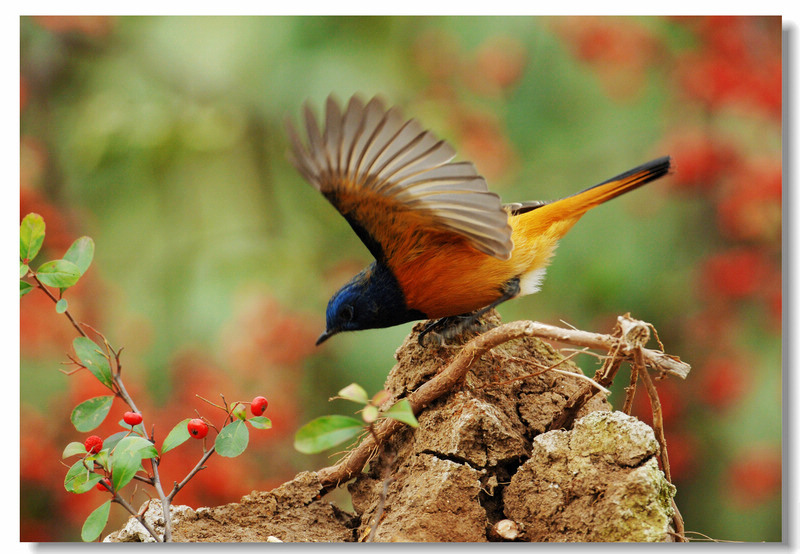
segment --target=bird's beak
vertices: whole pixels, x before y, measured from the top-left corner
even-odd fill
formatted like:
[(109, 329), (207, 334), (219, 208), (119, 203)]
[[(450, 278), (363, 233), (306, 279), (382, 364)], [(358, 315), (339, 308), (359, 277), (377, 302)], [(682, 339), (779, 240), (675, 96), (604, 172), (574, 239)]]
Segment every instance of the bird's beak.
[(332, 336), (337, 333), (337, 331), (327, 330), (321, 334), (317, 340), (315, 344), (318, 346)]

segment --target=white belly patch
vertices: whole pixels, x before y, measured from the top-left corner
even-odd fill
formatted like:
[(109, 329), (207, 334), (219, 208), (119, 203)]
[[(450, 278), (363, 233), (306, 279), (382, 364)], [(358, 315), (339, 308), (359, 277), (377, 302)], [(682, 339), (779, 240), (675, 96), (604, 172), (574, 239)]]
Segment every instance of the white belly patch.
[(521, 275), (519, 283), (520, 289), (519, 297), (521, 296), (535, 293), (539, 291), (546, 272), (546, 267), (540, 268)]

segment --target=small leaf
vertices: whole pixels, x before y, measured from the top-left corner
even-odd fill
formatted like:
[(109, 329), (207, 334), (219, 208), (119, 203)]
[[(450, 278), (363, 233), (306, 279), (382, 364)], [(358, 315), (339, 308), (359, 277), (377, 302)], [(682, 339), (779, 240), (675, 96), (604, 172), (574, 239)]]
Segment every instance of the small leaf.
[(362, 419), (368, 424), (373, 422), (377, 419), (379, 415), (378, 408), (372, 405), (367, 405), (362, 412)]
[(62, 298), (61, 297), (56, 304), (55, 308), (56, 312), (60, 314), (65, 312), (68, 308), (68, 304), (66, 299)]
[(391, 393), (387, 390), (384, 389), (379, 391), (374, 395), (370, 401), (370, 404), (375, 405), (373, 406), (379, 407), (385, 402), (391, 398)]
[(20, 230), (20, 259), (30, 261), (37, 255), (43, 243), (45, 235), (45, 223), (43, 219), (39, 214), (33, 213), (28, 213), (21, 223)]
[(79, 442), (70, 442), (65, 448), (62, 454), (62, 459), (76, 455), (80, 455), (82, 456), (86, 454), (86, 450), (84, 444)]
[(64, 484), (65, 488), (68, 492), (74, 492), (74, 482), (76, 477), (81, 474), (88, 474), (89, 470), (85, 467), (82, 459), (75, 462), (70, 468), (65, 476)]
[(263, 429), (270, 429), (272, 426), (271, 420), (264, 416), (255, 416), (247, 420), (254, 428)]
[(128, 436), (119, 441), (111, 455), (111, 470), (112, 482), (114, 490), (118, 491), (132, 480), (134, 476), (141, 468), (141, 461), (143, 457), (152, 457), (158, 454), (152, 444), (148, 440), (138, 436)]
[(21, 278), (25, 277), (30, 270), (29, 266), (26, 263), (20, 262), (20, 278)]
[(400, 421), (414, 428), (418, 427), (418, 422), (412, 411), (410, 403), (407, 399), (401, 399), (383, 413), (384, 416)]
[(235, 420), (220, 431), (215, 441), (215, 447), (216, 451), (220, 456), (227, 457), (235, 457), (241, 454), (247, 447), (249, 440), (249, 432), (245, 423), (241, 420)]
[(162, 443), (161, 452), (162, 455), (168, 451), (180, 445), (190, 438), (190, 435), (188, 431), (187, 425), (191, 418), (187, 418), (178, 423), (169, 433)]
[(73, 488), (72, 492), (78, 494), (82, 494), (93, 489), (98, 482), (104, 477), (100, 474), (92, 472), (90, 473), (81, 473), (77, 475), (73, 481)]
[(358, 403), (365, 404), (369, 401), (367, 393), (361, 386), (356, 383), (353, 383), (339, 391), (338, 396), (344, 399)]
[(90, 237), (84, 236), (75, 240), (64, 255), (63, 259), (73, 263), (78, 269), (82, 276), (90, 265), (92, 261), (95, 247), (93, 241)]
[(70, 417), (73, 424), (78, 431), (83, 432), (91, 431), (100, 425), (109, 412), (115, 396), (102, 396), (93, 398), (83, 402), (74, 408)]
[(80, 277), (81, 273), (77, 266), (72, 262), (63, 259), (59, 260), (55, 260), (42, 264), (37, 271), (37, 276), (42, 283), (49, 286), (61, 288), (66, 288), (75, 284)]
[(321, 452), (358, 436), (364, 429), (363, 421), (350, 417), (335, 415), (316, 418), (299, 429), (296, 434), (294, 443), (295, 449), (302, 453), (311, 454)]
[(30, 292), (33, 290), (33, 286), (31, 284), (24, 281), (20, 281), (20, 297), (21, 297)]
[(110, 471), (109, 458), (109, 449), (105, 448), (93, 456), (87, 457), (87, 460), (92, 459), (103, 468), (107, 471)]
[(84, 464), (84, 460), (82, 459), (74, 463), (67, 472), (64, 483), (65, 489), (69, 492), (77, 494), (81, 494), (89, 491), (102, 479), (102, 475), (89, 471)]
[(111, 500), (108, 500), (92, 512), (85, 521), (81, 533), (81, 537), (84, 542), (91, 542), (97, 539), (101, 534), (107, 523), (110, 511)]
[(231, 412), (233, 416), (243, 421), (247, 419), (247, 410), (245, 404), (237, 404), (235, 408)]
[(73, 340), (73, 348), (81, 363), (99, 380), (105, 385), (110, 388), (112, 382), (111, 369), (109, 361), (105, 354), (101, 351), (99, 346), (90, 339), (86, 337), (78, 337)]

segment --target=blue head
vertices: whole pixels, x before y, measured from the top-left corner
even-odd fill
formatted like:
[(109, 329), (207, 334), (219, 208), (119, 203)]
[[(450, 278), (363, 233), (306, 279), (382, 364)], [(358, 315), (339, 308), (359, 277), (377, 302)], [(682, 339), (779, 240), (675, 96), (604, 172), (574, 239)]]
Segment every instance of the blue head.
[(416, 310), (411, 310), (406, 306), (405, 297), (396, 279), (389, 268), (374, 261), (339, 290), (329, 301), (326, 312), (326, 330), (318, 339), (316, 344), (319, 345), (333, 335), (343, 331), (351, 331), (387, 327), (418, 319), (425, 319), (426, 315)]

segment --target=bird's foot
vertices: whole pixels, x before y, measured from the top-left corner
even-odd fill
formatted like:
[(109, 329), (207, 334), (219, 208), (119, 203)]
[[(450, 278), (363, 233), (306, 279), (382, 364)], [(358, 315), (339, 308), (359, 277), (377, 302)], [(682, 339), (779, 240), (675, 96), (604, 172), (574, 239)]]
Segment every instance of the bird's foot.
[(483, 321), (480, 316), (484, 313), (474, 312), (472, 313), (451, 316), (429, 321), (420, 333), (418, 337), (418, 342), (423, 348), (426, 344), (444, 345), (446, 341), (467, 333), (479, 333), (488, 329), (490, 325)]

